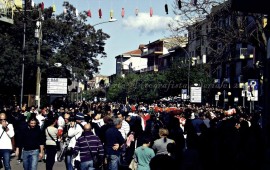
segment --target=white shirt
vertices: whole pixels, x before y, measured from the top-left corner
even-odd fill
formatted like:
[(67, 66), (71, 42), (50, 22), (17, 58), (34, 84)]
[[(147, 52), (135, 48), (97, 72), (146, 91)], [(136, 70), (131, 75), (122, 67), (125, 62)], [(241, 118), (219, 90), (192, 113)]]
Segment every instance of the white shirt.
[(99, 127), (103, 126), (105, 124), (103, 119), (96, 119), (98, 120), (94, 119), (92, 121), (93, 123), (97, 123)]
[(82, 134), (83, 130), (81, 126), (77, 124), (73, 127), (70, 127), (68, 131), (68, 137), (71, 138), (68, 147), (70, 147), (74, 148), (76, 143), (76, 141)]
[(57, 124), (58, 122), (58, 126), (64, 128), (65, 124), (64, 118), (61, 116), (59, 116), (58, 119)]
[(12, 124), (8, 124), (8, 126), (7, 126), (9, 130), (7, 132), (3, 130), (1, 123), (0, 125), (0, 137), (1, 135), (0, 142), (0, 149), (12, 149), (12, 145), (11, 138), (14, 137), (14, 129)]
[(45, 117), (43, 115), (39, 114), (38, 113), (36, 117), (39, 122), (39, 126), (42, 127), (44, 123)]
[(130, 125), (124, 120), (122, 120), (122, 125), (120, 129), (118, 129), (121, 133), (124, 139), (128, 138), (127, 137), (128, 132), (129, 134), (130, 129)]

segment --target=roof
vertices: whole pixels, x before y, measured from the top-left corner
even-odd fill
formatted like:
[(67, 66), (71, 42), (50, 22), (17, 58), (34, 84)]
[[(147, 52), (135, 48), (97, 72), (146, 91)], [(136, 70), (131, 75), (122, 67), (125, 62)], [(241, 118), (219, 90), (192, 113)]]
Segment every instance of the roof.
[(122, 53), (122, 54), (115, 57), (115, 58), (126, 57), (131, 57), (129, 56), (136, 57), (136, 56), (140, 57), (142, 52), (141, 49), (142, 49), (147, 45), (141, 44), (140, 44), (138, 49)]
[(123, 53), (123, 55), (128, 54), (134, 56), (141, 56), (141, 50), (139, 49), (135, 49), (137, 50), (133, 50), (128, 52)]

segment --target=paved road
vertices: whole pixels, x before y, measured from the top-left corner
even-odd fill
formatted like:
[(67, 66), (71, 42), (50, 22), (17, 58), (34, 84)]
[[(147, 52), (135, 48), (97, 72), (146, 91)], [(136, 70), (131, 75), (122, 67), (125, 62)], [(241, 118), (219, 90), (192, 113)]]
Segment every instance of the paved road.
[[(17, 163), (17, 157), (12, 157), (11, 160), (11, 169), (14, 170), (23, 170), (23, 163)], [(54, 170), (63, 170), (67, 169), (65, 167), (64, 161), (60, 162), (55, 162), (53, 169)], [(43, 162), (38, 162), (38, 170), (46, 170), (45, 166), (47, 165), (42, 161)]]

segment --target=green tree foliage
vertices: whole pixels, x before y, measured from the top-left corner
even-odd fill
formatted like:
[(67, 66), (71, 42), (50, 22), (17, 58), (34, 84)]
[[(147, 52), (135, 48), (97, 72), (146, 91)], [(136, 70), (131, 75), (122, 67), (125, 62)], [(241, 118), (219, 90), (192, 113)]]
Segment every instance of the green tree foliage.
[[(42, 75), (41, 86), (41, 92), (44, 96), (46, 93), (46, 85), (47, 77), (62, 77), (79, 79), (85, 81), (92, 78), (94, 73), (98, 73), (98, 69), (100, 64), (96, 56), (106, 57), (106, 53), (104, 51), (105, 40), (107, 40), (110, 36), (101, 30), (95, 30), (94, 27), (88, 24), (86, 12), (85, 11), (76, 16), (75, 7), (68, 2), (64, 2), (63, 6), (67, 9), (67, 13), (63, 13), (56, 15), (52, 14), (52, 8), (45, 9), (42, 13), (42, 17), (39, 17), (38, 7), (32, 8), (28, 3), (26, 4), (27, 12), (19, 11), (15, 12), (13, 25), (2, 23), (0, 25), (0, 82), (1, 84), (0, 93), (5, 94), (11, 91), (11, 90), (5, 90), (12, 88), (12, 92), (14, 94), (20, 95), (22, 60), (22, 54), (24, 54), (25, 61), (24, 62), (25, 67), (24, 94), (35, 94), (36, 66), (36, 60), (38, 45), (38, 39), (35, 37), (36, 21), (41, 20), (42, 24), (41, 60), (40, 65)], [(25, 50), (23, 51), (24, 20), (26, 25), (25, 40)], [(62, 63), (62, 68), (56, 68), (53, 63)]]
[[(188, 66), (176, 60), (171, 68), (163, 72), (156, 72), (140, 74), (128, 74), (123, 77), (118, 77), (110, 86), (108, 90), (107, 96), (108, 100), (112, 101), (116, 101), (125, 102), (127, 97), (129, 102), (153, 102), (154, 100), (158, 100), (164, 97), (177, 96), (181, 93), (181, 89), (187, 89), (188, 87), (187, 83), (188, 73)], [(204, 100), (206, 101), (212, 84), (213, 80), (210, 76), (209, 72), (209, 66), (205, 65), (203, 67), (197, 66), (191, 66), (190, 75), (190, 85), (196, 83), (201, 84), (204, 90), (203, 91)]]

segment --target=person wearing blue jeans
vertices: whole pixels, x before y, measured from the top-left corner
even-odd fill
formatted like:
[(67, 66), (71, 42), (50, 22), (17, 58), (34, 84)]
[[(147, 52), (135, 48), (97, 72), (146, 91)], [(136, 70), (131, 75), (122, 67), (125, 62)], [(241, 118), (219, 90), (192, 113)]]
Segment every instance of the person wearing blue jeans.
[(118, 169), (120, 161), (120, 157), (117, 155), (109, 155), (107, 156), (108, 164), (108, 169), (111, 170), (118, 170), (119, 168)]
[(25, 170), (36, 170), (37, 168), (37, 166), (39, 158), (39, 150), (37, 149), (35, 150), (23, 151), (23, 166)]
[(1, 156), (3, 158), (3, 162), (5, 170), (11, 170), (10, 162), (10, 158), (11, 150), (9, 149), (0, 149), (0, 162), (1, 160)]
[(105, 149), (106, 153), (108, 170), (117, 170), (119, 169), (120, 157), (121, 151), (121, 147), (124, 143), (125, 140), (119, 130), (121, 128), (122, 124), (122, 120), (119, 118), (113, 118), (113, 126), (106, 130), (105, 135)]
[[(72, 160), (73, 158), (72, 153), (66, 153), (65, 160), (66, 170), (73, 170), (74, 169), (72, 164)], [(70, 149), (72, 148), (67, 148)], [(70, 152), (69, 150), (68, 152)]]
[(36, 118), (35, 113), (32, 113), (32, 114), (29, 118), (26, 124), (22, 125), (24, 126), (20, 128), (19, 139), (19, 141), (21, 141), (18, 145), (16, 149), (16, 154), (17, 156), (19, 152), (19, 148), (22, 147), (23, 149), (23, 164), (24, 170), (37, 170), (38, 160), (43, 158), (44, 152), (44, 146), (45, 136), (42, 132), (38, 124), (37, 125), (38, 121)]
[(95, 168), (93, 166), (93, 160), (89, 160), (91, 161), (81, 162), (80, 167), (81, 165), (81, 170), (95, 170)]
[(82, 136), (77, 139), (76, 144), (74, 148), (74, 154), (77, 155), (80, 153), (80, 164), (81, 170), (94, 170), (98, 168), (99, 167), (94, 167), (94, 157), (99, 158), (98, 161), (99, 159), (98, 165), (95, 166), (99, 166), (102, 164), (104, 157), (104, 150), (103, 146), (99, 137), (95, 135), (94, 134), (91, 130), (91, 124), (89, 123), (85, 125), (84, 126), (84, 131), (82, 135)]
[(14, 135), (14, 129), (12, 124), (10, 124), (7, 122), (5, 113), (0, 113), (0, 159), (2, 156), (5, 170), (11, 170), (10, 161), (10, 157), (12, 149), (12, 144), (11, 139)]

